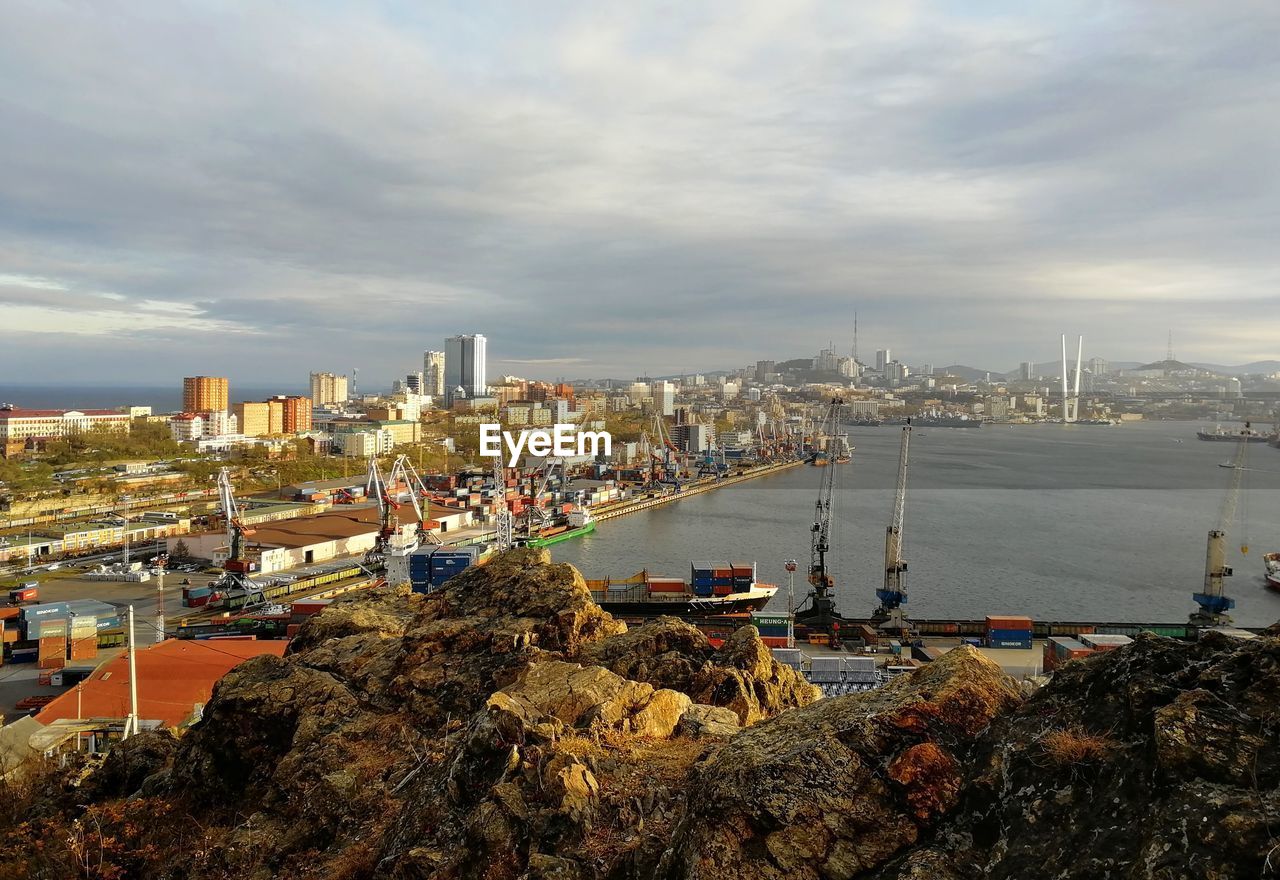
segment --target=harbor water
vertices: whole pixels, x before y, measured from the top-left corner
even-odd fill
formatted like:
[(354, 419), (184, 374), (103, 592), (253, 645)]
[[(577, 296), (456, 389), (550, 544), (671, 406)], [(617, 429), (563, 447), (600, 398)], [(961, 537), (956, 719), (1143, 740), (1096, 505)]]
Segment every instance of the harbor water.
[[(904, 533), (911, 615), (919, 617), (981, 617), (987, 614), (1025, 614), (1041, 619), (1183, 622), (1193, 609), (1191, 593), (1202, 588), (1207, 531), (1216, 524), (1233, 470), (1221, 466), (1235, 457), (1236, 445), (1198, 441), (1190, 422), (1142, 422), (1116, 426), (1012, 425), (974, 429), (918, 428), (913, 431)], [(596, 533), (552, 547), (553, 559), (574, 564), (589, 578), (630, 575), (644, 567), (659, 575), (688, 576), (690, 560), (757, 561), (760, 580), (781, 586), (769, 608), (786, 610), (786, 559), (797, 559), (796, 602), (806, 596), (811, 527), (822, 468), (804, 466), (600, 524)], [(882, 579), (884, 536), (892, 502), (901, 428), (849, 427), (854, 461), (838, 466), (830, 564), (836, 577), (839, 612), (851, 617), (869, 614)], [(1228, 529), (1229, 562), (1236, 570), (1226, 589), (1238, 603), (1233, 615), (1238, 625), (1261, 626), (1280, 620), (1280, 595), (1264, 587), (1262, 553), (1280, 549), (1280, 450), (1261, 444), (1250, 446), (1235, 520)]]

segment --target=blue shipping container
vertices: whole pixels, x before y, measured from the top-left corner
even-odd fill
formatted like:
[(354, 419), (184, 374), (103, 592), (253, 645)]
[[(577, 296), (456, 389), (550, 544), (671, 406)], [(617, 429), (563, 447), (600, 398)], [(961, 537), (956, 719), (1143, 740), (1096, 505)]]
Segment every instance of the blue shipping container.
[(1031, 639), (1033, 633), (1029, 630), (999, 630), (993, 629), (987, 631), (987, 638), (991, 640), (1007, 640), (1018, 641)]
[(987, 647), (994, 648), (1023, 649), (1030, 649), (1033, 643), (1029, 639), (1024, 641), (1012, 640), (988, 640)]
[(704, 586), (695, 584), (693, 588), (694, 593), (698, 596), (706, 597), (713, 595), (713, 588), (709, 585)]

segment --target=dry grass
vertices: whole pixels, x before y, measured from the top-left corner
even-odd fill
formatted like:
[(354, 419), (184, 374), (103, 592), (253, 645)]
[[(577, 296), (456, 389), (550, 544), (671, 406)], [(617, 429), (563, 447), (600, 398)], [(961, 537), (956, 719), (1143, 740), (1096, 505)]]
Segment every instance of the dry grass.
[(1107, 735), (1091, 734), (1078, 727), (1051, 731), (1041, 737), (1040, 744), (1048, 758), (1054, 763), (1060, 765), (1073, 765), (1093, 763), (1102, 760), (1117, 749), (1117, 743)]

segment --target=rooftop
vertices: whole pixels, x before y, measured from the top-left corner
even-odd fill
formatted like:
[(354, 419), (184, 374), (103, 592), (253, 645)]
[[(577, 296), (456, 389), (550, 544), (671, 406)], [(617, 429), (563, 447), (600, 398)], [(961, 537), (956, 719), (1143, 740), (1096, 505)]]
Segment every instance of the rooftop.
[(127, 417), (126, 413), (111, 409), (35, 409), (13, 408), (11, 409), (0, 409), (0, 419), (27, 418), (40, 418), (63, 417), (70, 415), (99, 416), (114, 416)]
[[(353, 507), (340, 511), (331, 511), (312, 516), (269, 522), (254, 526), (250, 540), (256, 544), (278, 547), (297, 548), (324, 541), (343, 539), (371, 533), (380, 527), (379, 513), (376, 506), (371, 505), (364, 507)], [(396, 513), (399, 523), (404, 525), (417, 522), (412, 506), (404, 503)]]
[[(136, 653), (138, 687), (139, 715), (142, 720), (157, 720), (167, 727), (180, 725), (192, 715), (195, 706), (209, 701), (214, 686), (228, 671), (245, 660), (264, 654), (283, 656), (287, 644), (286, 640), (220, 640), (204, 641), (171, 639)], [(129, 713), (129, 673), (127, 656), (123, 655), (102, 665), (77, 689), (73, 688), (50, 703), (36, 716), (40, 723), (48, 725), (61, 719), (90, 718), (125, 718)]]

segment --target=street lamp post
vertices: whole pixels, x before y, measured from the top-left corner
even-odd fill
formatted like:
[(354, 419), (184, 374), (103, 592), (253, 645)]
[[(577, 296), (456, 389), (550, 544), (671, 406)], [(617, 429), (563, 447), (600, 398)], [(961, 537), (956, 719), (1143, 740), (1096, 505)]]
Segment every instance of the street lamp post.
[(798, 566), (796, 559), (789, 559), (784, 563), (788, 574), (788, 617), (787, 644), (788, 648), (795, 648), (794, 622), (795, 607), (794, 590), (794, 575)]

